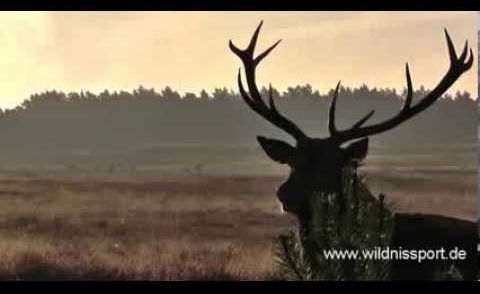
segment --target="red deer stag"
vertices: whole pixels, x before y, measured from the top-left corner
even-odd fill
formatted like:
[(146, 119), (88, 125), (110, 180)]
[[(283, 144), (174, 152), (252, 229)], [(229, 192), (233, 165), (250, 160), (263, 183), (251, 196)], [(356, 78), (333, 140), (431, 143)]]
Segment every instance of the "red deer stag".
[[(348, 129), (338, 130), (335, 124), (335, 109), (340, 83), (337, 84), (329, 110), (328, 128), (330, 136), (326, 138), (310, 138), (294, 123), (279, 112), (273, 100), (271, 86), (269, 91), (268, 104), (264, 101), (256, 84), (256, 69), (260, 62), (280, 43), (280, 39), (262, 53), (255, 57), (254, 53), (262, 21), (255, 31), (247, 48), (243, 50), (238, 48), (230, 40), (229, 47), (241, 60), (245, 73), (248, 92), (243, 86), (240, 69), (238, 76), (238, 83), (240, 94), (247, 105), (256, 113), (297, 140), (295, 147), (285, 142), (260, 136), (256, 138), (268, 157), (277, 162), (289, 165), (291, 172), (289, 177), (278, 189), (277, 196), (283, 207), (284, 211), (292, 213), (298, 220), (301, 232), (308, 230), (311, 214), (308, 198), (315, 191), (324, 191), (334, 193), (342, 192), (342, 172), (345, 167), (364, 158), (368, 150), (368, 137), (390, 130), (425, 110), (438, 100), (461, 75), (470, 69), (473, 63), (473, 54), (466, 41), (462, 54), (458, 58), (447, 30), (445, 32), (450, 61), (449, 69), (435, 88), (416, 103), (412, 103), (413, 89), (408, 64), (406, 66), (407, 93), (403, 106), (397, 114), (386, 121), (366, 126), (365, 124), (374, 114), (373, 110)], [(456, 264), (464, 279), (472, 280), (476, 278), (476, 223), (438, 215), (396, 213), (394, 217), (394, 225), (391, 246), (395, 248), (426, 249), (441, 249), (449, 250), (457, 247), (468, 252), (468, 259)], [(416, 261), (393, 261), (392, 266), (392, 279), (418, 279), (425, 280), (432, 279), (435, 267), (433, 261), (420, 263)], [(342, 144), (353, 141), (347, 146), (342, 148)], [(369, 193), (372, 202), (377, 200)]]

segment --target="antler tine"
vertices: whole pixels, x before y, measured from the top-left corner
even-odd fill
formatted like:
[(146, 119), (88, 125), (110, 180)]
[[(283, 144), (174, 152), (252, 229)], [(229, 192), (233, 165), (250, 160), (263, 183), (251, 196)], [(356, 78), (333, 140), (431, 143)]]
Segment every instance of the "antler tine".
[(473, 53), (472, 49), (468, 47), (468, 42), (466, 42), (462, 53), (458, 58), (453, 43), (447, 30), (445, 28), (445, 33), (450, 62), (450, 66), (447, 72), (434, 89), (412, 107), (413, 91), (412, 81), (408, 64), (406, 66), (407, 93), (404, 104), (398, 114), (390, 119), (383, 122), (365, 127), (360, 126), (373, 115), (373, 111), (366, 116), (349, 129), (342, 131), (336, 130), (333, 123), (336, 99), (338, 89), (335, 93), (330, 110), (330, 115), (329, 126), (332, 137), (340, 143), (359, 138), (380, 133), (395, 127), (419, 113), (423, 111), (430, 106), (444, 94), (455, 82), (460, 76), (471, 68), (473, 64)]
[(372, 117), (375, 112), (375, 110), (371, 110), (365, 117), (361, 119), (356, 123), (354, 124), (352, 128), (355, 129), (360, 128), (366, 121)]
[(465, 43), (464, 48), (460, 57), (458, 58), (461, 60), (465, 60), (466, 56), (468, 52), (468, 40), (466, 40)]
[[(341, 82), (342, 81), (339, 81), (334, 91), (333, 97), (330, 106), (329, 111), (329, 115), (328, 126), (331, 137), (335, 137), (339, 132), (336, 128), (335, 123), (335, 119), (336, 103), (338, 95)], [(372, 117), (375, 111), (371, 110), (370, 112), (357, 122), (353, 125), (352, 129), (356, 129), (362, 126), (366, 121)]]
[(406, 96), (404, 104), (401, 111), (405, 111), (410, 108), (412, 102), (413, 96), (413, 86), (410, 72), (408, 63), (406, 63), (405, 72), (406, 70), (407, 89), (407, 96)]
[(243, 85), (241, 77), (241, 70), (239, 69), (237, 81), (239, 88), (240, 93), (243, 100), (253, 109), (257, 108), (256, 107), (255, 103), (253, 102), (244, 88)]
[[(468, 45), (468, 40), (466, 40), (463, 51), (459, 58), (457, 58), (457, 57), (453, 43), (449, 34), (446, 28), (444, 30), (445, 32), (449, 54), (450, 59), (451, 63), (451, 67), (457, 67), (458, 69), (463, 71), (462, 73), (467, 70), (470, 69), (473, 64), (473, 52), (471, 48), (469, 50)], [(467, 52), (469, 52), (470, 53), (467, 60)]]
[(271, 84), (269, 84), (269, 88), (268, 92), (269, 102), (270, 109), (274, 112), (278, 113), (278, 111), (274, 102), (273, 95), (273, 89)]
[(254, 60), (254, 62), (255, 66), (259, 64), (276, 46), (283, 40), (281, 39), (279, 39), (271, 46), (262, 53), (257, 56)]
[(263, 24), (263, 21), (261, 21), (251, 38), (249, 44), (246, 49), (242, 50), (235, 46), (231, 40), (229, 40), (229, 48), (241, 59), (243, 63), (250, 63), (254, 60), (253, 57), (254, 52), (256, 45), (259, 33), (260, 30)]
[(450, 36), (446, 28), (444, 28), (444, 32), (446, 37), (448, 49), (450, 61), (452, 65), (454, 63), (457, 61), (457, 57), (456, 53), (455, 48), (452, 41)]
[(280, 39), (278, 40), (266, 50), (260, 54), (255, 58), (253, 58), (254, 52), (257, 42), (260, 30), (263, 24), (262, 20), (257, 27), (251, 39), (249, 44), (245, 50), (242, 50), (235, 46), (231, 40), (229, 42), (229, 46), (232, 51), (245, 63), (253, 63), (254, 66), (258, 65), (282, 40)]
[(335, 136), (338, 132), (335, 125), (335, 119), (336, 103), (340, 86), (341, 82), (342, 81), (339, 81), (336, 86), (331, 103), (329, 109), (329, 113), (328, 128), (331, 136)]
[(298, 140), (302, 140), (306, 138), (306, 136), (295, 124), (279, 113), (274, 103), (271, 84), (269, 91), (269, 103), (270, 107), (265, 103), (256, 84), (255, 75), (256, 66), (282, 41), (280, 39), (254, 59), (254, 52), (263, 21), (261, 21), (254, 32), (247, 48), (243, 50), (235, 46), (231, 40), (229, 42), (229, 47), (241, 60), (243, 64), (245, 72), (249, 93), (244, 89), (241, 77), (241, 71), (239, 71), (237, 80), (241, 96), (248, 106), (257, 113), (268, 121), (291, 135)]

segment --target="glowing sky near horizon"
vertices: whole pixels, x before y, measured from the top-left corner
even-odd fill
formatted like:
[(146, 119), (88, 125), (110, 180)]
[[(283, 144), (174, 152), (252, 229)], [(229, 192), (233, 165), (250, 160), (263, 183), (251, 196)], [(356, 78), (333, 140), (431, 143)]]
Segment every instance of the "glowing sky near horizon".
[[(228, 40), (232, 39), (238, 46), (245, 46), (258, 22), (263, 19), (264, 25), (257, 48), (262, 50), (281, 37), (283, 43), (259, 66), (258, 83), (265, 86), (269, 83), (283, 91), (287, 86), (308, 83), (323, 93), (332, 88), (341, 79), (343, 84), (353, 87), (361, 85), (402, 89), (405, 85), (404, 64), (408, 60), (415, 86), (433, 87), (447, 70), (449, 62), (443, 28), (448, 29), (459, 52), (465, 40), (477, 51), (477, 13), (473, 12), (0, 12), (0, 108), (14, 107), (34, 93), (54, 89), (65, 91), (87, 90), (97, 93), (105, 89), (130, 91), (140, 85), (159, 90), (167, 85), (181, 92), (199, 92), (202, 88), (210, 92), (216, 87), (226, 87), (236, 90), (236, 73), (240, 64), (236, 57), (228, 49)], [(474, 68), (457, 82), (450, 92), (465, 90), (477, 95), (477, 61)]]

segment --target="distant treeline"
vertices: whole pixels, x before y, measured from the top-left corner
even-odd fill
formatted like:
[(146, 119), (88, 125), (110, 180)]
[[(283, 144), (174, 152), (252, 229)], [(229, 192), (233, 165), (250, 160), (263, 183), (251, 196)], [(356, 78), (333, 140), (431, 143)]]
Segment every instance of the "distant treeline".
[[(182, 95), (168, 86), (164, 88), (159, 92), (152, 88), (148, 89), (142, 86), (140, 86), (131, 92), (125, 91), (112, 91), (106, 90), (96, 95), (90, 91), (72, 92), (67, 93), (54, 90), (32, 95), (18, 106), (14, 109), (0, 110), (0, 116), (8, 116), (31, 110), (44, 110), (53, 107), (53, 111), (61, 105), (90, 105), (93, 103), (111, 104), (112, 106), (119, 105), (123, 103), (134, 103), (141, 106), (140, 102), (156, 102), (160, 103), (171, 102), (180, 103), (179, 105), (193, 104), (198, 105), (204, 102), (216, 102), (231, 101), (236, 102), (240, 97), (238, 93), (226, 88), (215, 88), (213, 92), (209, 93), (204, 89), (198, 95), (194, 93), (188, 92)], [(399, 94), (396, 89), (384, 88), (370, 88), (366, 85), (362, 85), (361, 87), (353, 88), (341, 86), (339, 93), (340, 99), (354, 103), (366, 104), (380, 100), (386, 100), (381, 102), (391, 103), (395, 104), (404, 99), (407, 89), (403, 89)], [(311, 85), (307, 84), (302, 86), (288, 87), (286, 91), (280, 93), (277, 89), (273, 88), (273, 94), (274, 98), (284, 101), (294, 101), (301, 104), (309, 99), (318, 102), (324, 102), (325, 99), (329, 100), (332, 97), (333, 89), (326, 94), (322, 95), (318, 90), (314, 90)], [(447, 101), (462, 104), (473, 104), (474, 99), (468, 91), (461, 92), (457, 91), (454, 96), (447, 94), (443, 96), (443, 104)], [(417, 98), (425, 95), (429, 91), (422, 86), (413, 93)], [(262, 88), (262, 92), (266, 98), (267, 92), (267, 88)]]
[[(255, 136), (262, 135), (289, 138), (265, 121), (248, 108), (237, 93), (225, 88), (219, 88), (210, 93), (203, 91), (199, 94), (189, 93), (182, 95), (167, 86), (161, 92), (140, 87), (131, 92), (121, 91), (105, 91), (96, 95), (90, 92), (70, 93), (51, 91), (33, 95), (18, 107), (0, 112), (0, 151), (6, 156), (16, 152), (42, 154), (48, 151), (53, 154), (58, 150), (69, 150), (98, 149), (113, 150), (154, 146), (196, 145), (209, 146), (256, 146)], [(426, 111), (392, 131), (372, 138), (372, 142), (378, 146), (402, 147), (418, 147), (424, 145), (443, 147), (450, 146), (466, 146), (476, 143), (478, 123), (476, 101), (468, 92), (459, 92), (452, 96), (446, 95)], [(341, 87), (339, 94), (337, 112), (337, 125), (341, 128), (347, 127), (375, 108), (375, 114), (369, 122), (374, 123), (396, 114), (402, 105), (405, 90), (398, 92), (394, 89), (380, 89), (364, 86), (356, 88)], [(322, 95), (309, 85), (291, 87), (281, 93), (274, 89), (273, 93), (280, 111), (293, 120), (313, 136), (326, 136), (327, 113), (333, 90)], [(416, 100), (429, 91), (420, 86), (415, 93)], [(266, 94), (266, 88), (261, 90)]]

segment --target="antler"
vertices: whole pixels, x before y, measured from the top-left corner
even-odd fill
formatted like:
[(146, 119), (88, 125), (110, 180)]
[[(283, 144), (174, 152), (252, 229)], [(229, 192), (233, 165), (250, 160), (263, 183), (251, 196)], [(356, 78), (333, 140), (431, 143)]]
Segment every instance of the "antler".
[[(470, 69), (473, 63), (473, 54), (472, 49), (468, 50), (468, 41), (466, 41), (462, 54), (457, 58), (454, 46), (450, 37), (446, 29), (445, 32), (450, 60), (450, 68), (436, 87), (416, 104), (412, 107), (413, 88), (408, 63), (406, 65), (407, 95), (404, 103), (399, 113), (390, 119), (383, 122), (365, 127), (360, 127), (374, 114), (373, 110), (347, 130), (338, 131), (335, 126), (335, 114), (336, 102), (340, 85), (340, 82), (337, 84), (329, 110), (329, 121), (328, 125), (331, 137), (341, 143), (351, 140), (376, 134), (392, 129), (415, 115), (423, 111), (434, 103), (438, 98), (442, 96), (445, 92), (462, 74)], [(470, 55), (467, 60), (468, 51)]]
[(248, 106), (262, 117), (274, 125), (278, 127), (294, 137), (298, 141), (305, 139), (306, 135), (291, 121), (279, 113), (274, 103), (271, 84), (269, 88), (269, 106), (266, 105), (257, 87), (255, 79), (255, 71), (258, 64), (279, 44), (281, 40), (279, 40), (270, 47), (256, 57), (253, 56), (259, 33), (263, 23), (263, 21), (261, 21), (254, 33), (247, 48), (245, 50), (241, 50), (233, 44), (231, 40), (229, 42), (229, 47), (241, 60), (244, 67), (249, 93), (246, 92), (243, 86), (241, 76), (241, 69), (239, 69), (238, 76), (238, 84), (241, 96)]

